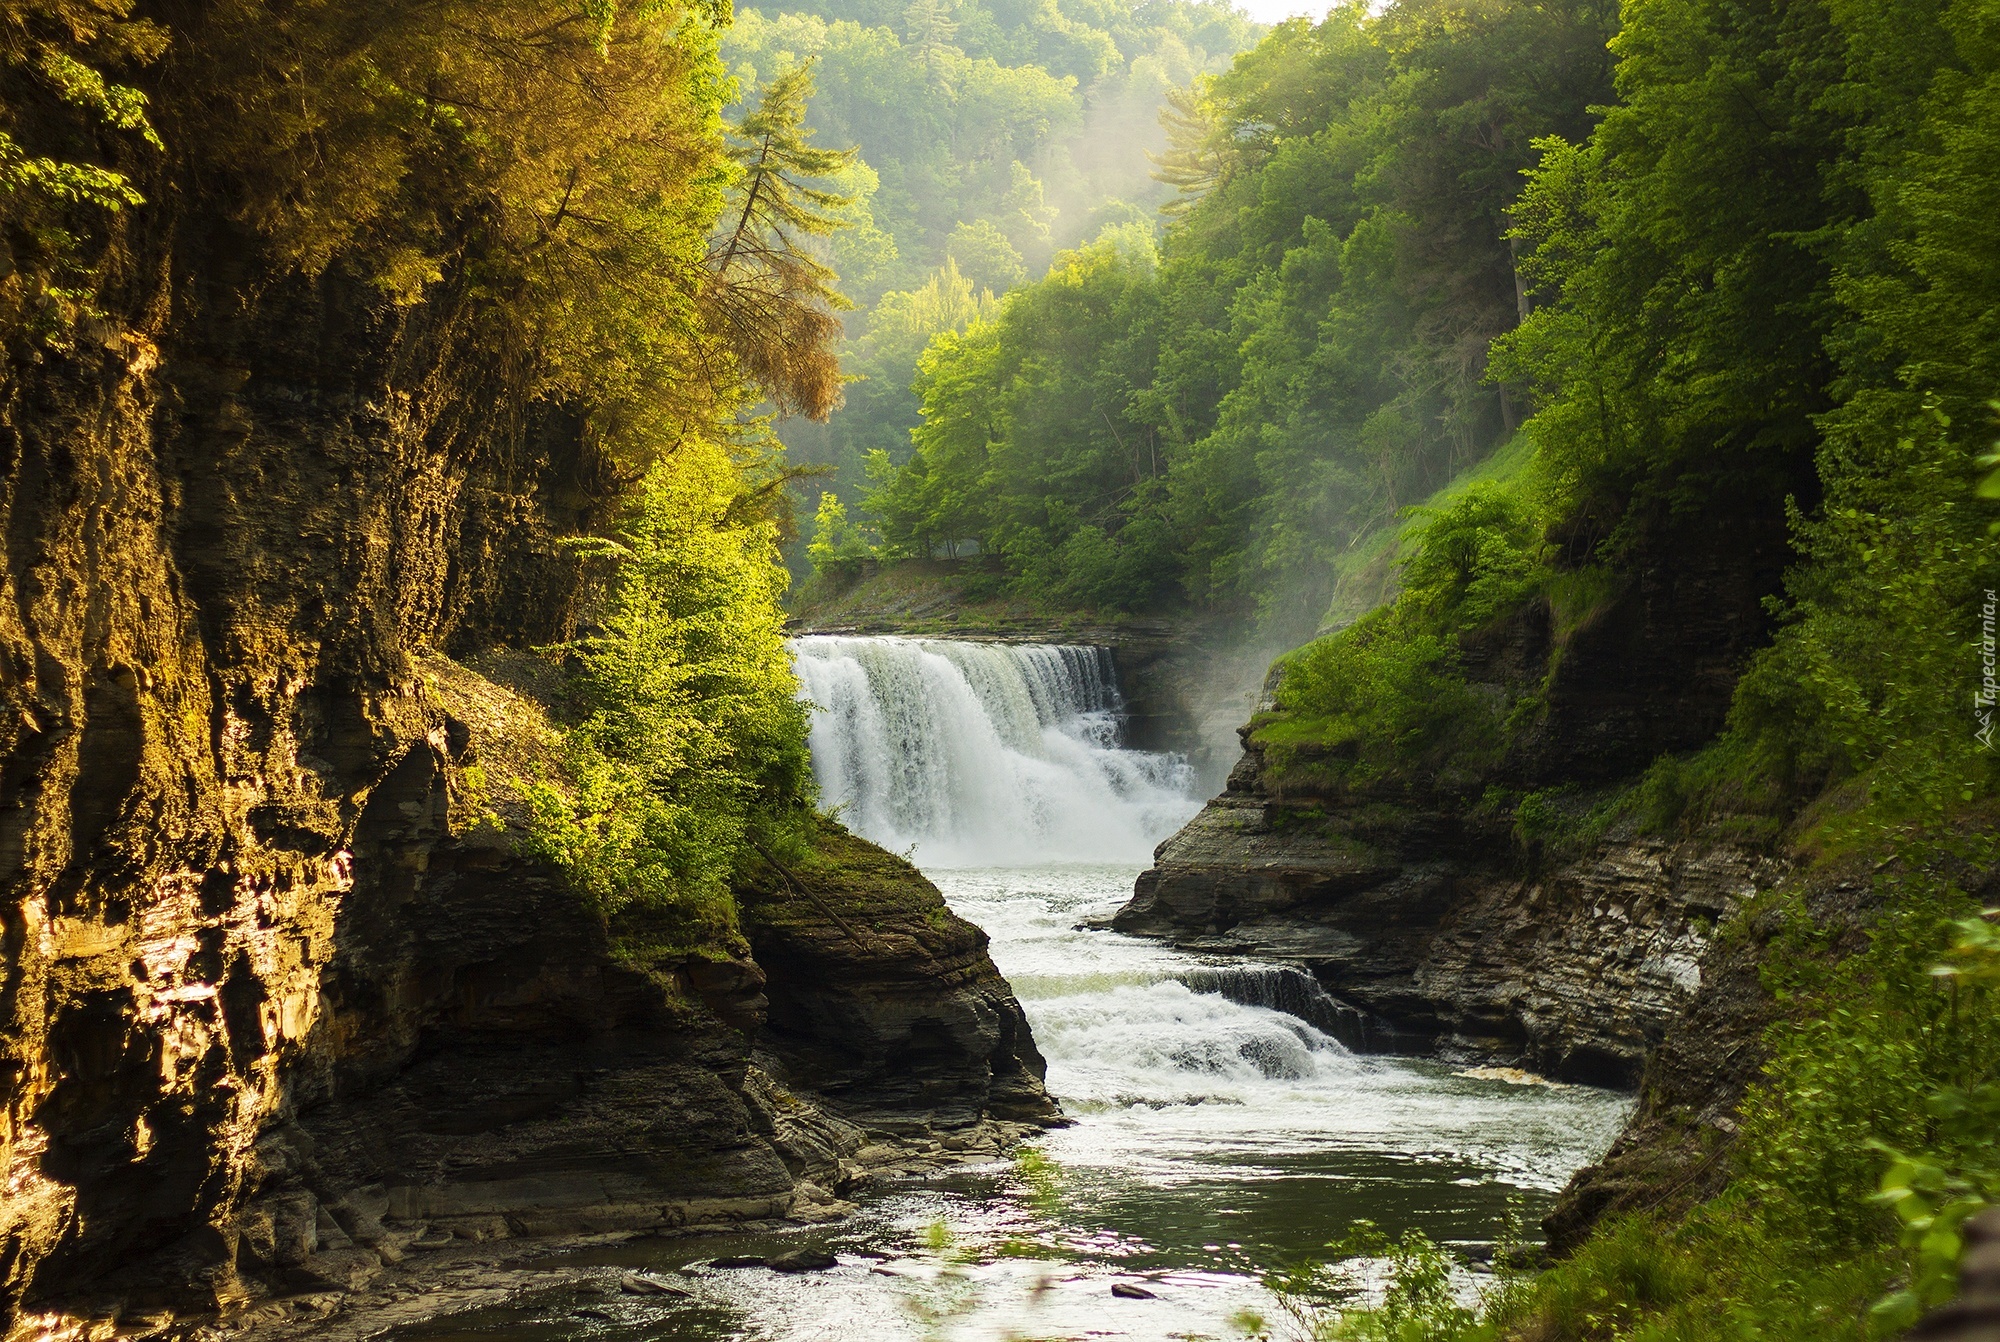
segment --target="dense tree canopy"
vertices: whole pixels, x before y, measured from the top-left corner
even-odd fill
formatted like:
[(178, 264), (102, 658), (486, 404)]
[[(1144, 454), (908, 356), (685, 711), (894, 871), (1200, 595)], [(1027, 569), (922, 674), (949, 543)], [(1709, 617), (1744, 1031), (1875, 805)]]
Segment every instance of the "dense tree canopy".
[[(1832, 870), (1866, 852), (1882, 907), (1850, 961), (1800, 896), (1772, 891), (1756, 906), (1777, 1013), (1766, 1076), (1745, 1101), (1724, 1192), (1678, 1224), (1636, 1216), (1480, 1320), (1439, 1295), (1429, 1316), (1348, 1319), (1340, 1337), (1889, 1337), (1949, 1295), (1963, 1217), (2000, 1197), (2000, 1079), (1992, 929), (1966, 891), (1989, 888), (2000, 761), (1993, 748), (1992, 632), (2000, 574), (1994, 443), (2000, 423), (2000, 9), (1990, 0), (1630, 0), (1623, 6), (1487, 0), (1404, 0), (1284, 25), (1222, 75), (1171, 101), (1161, 175), (1184, 194), (1158, 253), (1111, 237), (1060, 256), (1047, 278), (1006, 294), (993, 318), (934, 341), (921, 360), (916, 456), (897, 470), (879, 458), (873, 506), (891, 556), (974, 540), (1000, 557), (1000, 581), (1054, 605), (1133, 610), (1187, 601), (1331, 627), (1284, 660), (1273, 708), (1252, 723), (1269, 784), (1366, 808), (1423, 807), (1511, 823), (1525, 864), (1562, 843), (1581, 854), (1610, 829), (1773, 847)], [(1551, 719), (1568, 632), (1679, 569), (1763, 563), (1729, 551), (1731, 526), (1782, 522), (1793, 547), (1767, 645), (1747, 657), (1722, 735), (1697, 750), (1614, 761), (1611, 782), (1538, 784), (1511, 769)], [(1400, 593), (1370, 612), (1339, 586), (1403, 508), (1429, 501), (1400, 537)], [(1508, 631), (1536, 629), (1551, 639), (1542, 669), (1510, 680), (1491, 666)]]
[(0, 373), (9, 386), (120, 322), (163, 344), (188, 336), (170, 322), (209, 318), (199, 301), (167, 317), (133, 273), (159, 261), (147, 248), (176, 229), (222, 239), (229, 267), (195, 280), (247, 307), (291, 301), (317, 284), (418, 334), (421, 386), (407, 392), (437, 447), (471, 461), (538, 416), (574, 426), (597, 496), (578, 510), (610, 534), (576, 541), (606, 561), (596, 636), (572, 650), (582, 674), (568, 777), (542, 780), (540, 843), (603, 910), (651, 919), (657, 939), (713, 949), (733, 936), (728, 876), (753, 831), (779, 841), (809, 802), (803, 718), (781, 641), (779, 540), (787, 522), (777, 451), (749, 413), (759, 400), (823, 417), (838, 399), (839, 292), (821, 248), (850, 211), (849, 156), (804, 125), (812, 72), (803, 64), (766, 83), (731, 116), (735, 91), (719, 52), (727, 4), (573, 4), (558, 0), (402, 0), (364, 6), (225, 3), (150, 7), (141, 19), (124, 0), (8, 0), (0, 16)]
[[(920, 554), (949, 530), (1006, 556), (1024, 586), (1070, 602), (1129, 609), (1179, 598), (1265, 612), (1307, 631), (1329, 600), (1344, 557), (1360, 538), (1492, 451), (1520, 414), (1513, 390), (1488, 379), (1487, 344), (1516, 325), (1521, 309), (1507, 215), (1544, 136), (1589, 134), (1594, 107), (1610, 99), (1612, 4), (1424, 3), (1396, 4), (1378, 18), (1359, 5), (1337, 9), (1318, 25), (1295, 19), (1172, 108), (1161, 174), (1189, 194), (1157, 262), (1113, 238), (1059, 258), (1048, 280), (1009, 296), (995, 329), (932, 350), (922, 380), (927, 420), (909, 478), (877, 496), (891, 551)], [(945, 516), (924, 500), (980, 499), (977, 516)], [(968, 424), (961, 394), (996, 410), (977, 426)], [(1060, 403), (1063, 414), (1015, 415)]]
[(919, 412), (911, 387), (918, 355), (931, 335), (964, 328), (958, 311), (1045, 272), (1057, 250), (1087, 241), (1107, 226), (1146, 221), (1170, 191), (1152, 178), (1147, 150), (1167, 148), (1156, 114), (1166, 93), (1227, 65), (1255, 34), (1251, 23), (1222, 0), (1168, 0), (1136, 5), (1081, 0), (1035, 5), (892, 3), (778, 3), (740, 8), (722, 52), (747, 93), (806, 61), (815, 61), (820, 91), (810, 114), (821, 144), (858, 147), (860, 162), (849, 177), (851, 227), (832, 240), (831, 256), (857, 309), (847, 316), (846, 405), (825, 427), (795, 420), (779, 425), (795, 460), (833, 468), (819, 484), (855, 507), (864, 493), (865, 461), (874, 450), (904, 462)]

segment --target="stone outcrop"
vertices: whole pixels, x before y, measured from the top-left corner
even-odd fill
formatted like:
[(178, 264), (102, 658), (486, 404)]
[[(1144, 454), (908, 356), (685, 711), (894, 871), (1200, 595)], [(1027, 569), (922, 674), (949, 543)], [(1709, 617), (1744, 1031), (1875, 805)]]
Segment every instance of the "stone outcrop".
[(1710, 930), (1786, 870), (1785, 862), (1727, 842), (1626, 837), (1607, 840), (1579, 859), (1539, 868), (1524, 862), (1507, 828), (1465, 813), (1383, 806), (1330, 809), (1272, 797), (1261, 788), (1261, 754), (1253, 748), (1231, 778), (1229, 790), (1163, 846), (1112, 925), (1120, 931), (1169, 939), (1188, 949), (1296, 963), (1310, 970), (1331, 994), (1369, 1013), (1373, 1041), (1389, 1047), (1440, 1047), (1518, 1063), (1555, 1077), (1624, 1086), (1636, 1084), (1646, 1054), (1682, 1014), (1700, 982)]
[[(97, 1130), (63, 1127), (77, 1109), (42, 1108), (52, 1147), (98, 1156), (40, 1167), (42, 1203), (8, 1200), (16, 1263), (28, 1262), (17, 1304), (19, 1324), (269, 1308), (259, 1302), (365, 1292), (441, 1246), (525, 1237), (682, 1231), (692, 1227), (835, 1216), (878, 1169), (920, 1166), (949, 1148), (997, 1151), (1022, 1132), (1057, 1119), (1018, 1005), (984, 953), (984, 941), (914, 869), (828, 826), (792, 910), (784, 893), (745, 891), (769, 965), (696, 954), (633, 965), (553, 869), (524, 852), (519, 780), (560, 768), (554, 735), (534, 703), (434, 654), (416, 659), (410, 694), (440, 725), (372, 787), (333, 861), (341, 869), (332, 895), (252, 906), (235, 947), (181, 906), (176, 928), (158, 910), (125, 980), (140, 1009), (66, 1022), (69, 1052), (48, 1060), (72, 1094), (95, 1081)], [(815, 1047), (859, 1062), (802, 1078), (828, 1085), (829, 1102), (756, 1064), (762, 1046), (774, 1071), (790, 1067), (798, 1004), (818, 1012)], [(148, 1094), (136, 1081), (190, 1045), (208, 1058), (215, 1101), (187, 1087)], [(187, 1122), (246, 1086), (236, 1058), (270, 1087), (263, 1108), (224, 1133)], [(298, 960), (257, 963), (259, 915)], [(213, 1036), (190, 1035), (162, 999), (212, 1025)], [(517, 673), (526, 659), (499, 658), (488, 670)], [(92, 1261), (96, 1244), (118, 1245), (116, 1261)]]
[[(1605, 1211), (1690, 1200), (1715, 1188), (1734, 1126), (1731, 1113), (1763, 1061), (1760, 1040), (1771, 1011), (1757, 978), (1757, 938), (1718, 941), (1713, 934), (1758, 893), (1794, 877), (1801, 862), (1776, 846), (1714, 824), (1657, 837), (1628, 819), (1592, 830), (1587, 814), (1662, 754), (1697, 749), (1721, 731), (1740, 666), (1767, 634), (1762, 599), (1776, 587), (1789, 551), (1777, 511), (1744, 499), (1736, 514), (1660, 515), (1638, 529), (1622, 573), (1579, 575), (1576, 588), (1596, 595), (1557, 602), (1538, 596), (1460, 640), (1461, 665), (1475, 692), (1506, 709), (1510, 730), (1501, 755), (1421, 778), (1404, 774), (1346, 788), (1338, 743), (1291, 742), (1279, 768), (1249, 728), (1226, 790), (1163, 846), (1112, 926), (1205, 952), (1270, 958), (1307, 968), (1331, 994), (1367, 1013), (1366, 1043), (1506, 1060), (1559, 1078), (1642, 1090), (1634, 1121), (1604, 1162), (1580, 1174), (1547, 1223), (1554, 1248), (1570, 1248)], [(1528, 795), (1562, 815), (1554, 842), (1523, 831), (1515, 808)], [(1591, 564), (1598, 540), (1585, 519), (1552, 540), (1576, 566)]]
[(810, 864), (795, 868), (766, 863), (738, 895), (756, 960), (769, 974), (769, 1012), (759, 1041), (770, 1070), (839, 1105), (840, 1111), (885, 1131), (964, 1126), (983, 1116), (1043, 1125), (1061, 1119), (1041, 1084), (1046, 1071), (1018, 1002), (991, 962), (985, 932), (946, 909), (934, 887), (910, 863), (828, 825)]
[[(451, 296), (404, 307), (336, 271), (310, 282), (258, 272), (255, 241), (170, 186), (147, 189), (184, 203), (107, 244), (101, 307), (61, 343), (0, 349), (0, 951), (0, 1331), (238, 1306), (268, 1294), (364, 1280), (416, 1239), (691, 1223), (833, 1205), (868, 1134), (753, 1071), (750, 1056), (765, 1000), (759, 967), (701, 961), (642, 975), (622, 963), (561, 884), (476, 820), (512, 734), (489, 686), (442, 656), (566, 639), (592, 589), (586, 568), (557, 539), (599, 525), (618, 473), (560, 411), (526, 410), (465, 347)], [(963, 988), (984, 972), (963, 956), (952, 962)]]

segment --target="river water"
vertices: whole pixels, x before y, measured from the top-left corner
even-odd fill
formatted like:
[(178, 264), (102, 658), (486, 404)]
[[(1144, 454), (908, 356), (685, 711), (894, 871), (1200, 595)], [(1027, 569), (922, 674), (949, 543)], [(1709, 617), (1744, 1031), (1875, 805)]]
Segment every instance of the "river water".
[[(1495, 1239), (1511, 1206), (1532, 1225), (1574, 1169), (1602, 1152), (1627, 1114), (1628, 1101), (1607, 1092), (1430, 1060), (1356, 1055), (1335, 1038), (1343, 1010), (1296, 968), (1216, 963), (1086, 926), (1122, 904), (1153, 846), (1195, 811), (1185, 762), (1118, 746), (1119, 696), (1107, 657), (1093, 650), (874, 639), (803, 638), (794, 645), (802, 682), (815, 708), (812, 744), (823, 797), (860, 834), (914, 856), (958, 912), (991, 933), (993, 958), (1014, 986), (1049, 1064), (1048, 1085), (1075, 1124), (1042, 1137), (1021, 1157), (877, 1190), (849, 1221), (782, 1234), (637, 1241), (564, 1258), (610, 1282), (635, 1267), (672, 1275), (688, 1298), (636, 1297), (570, 1283), (496, 1309), (411, 1329), (404, 1337), (802, 1342), (1063, 1338), (1224, 1339), (1287, 1323), (1263, 1276), (1307, 1258), (1364, 1217), (1395, 1237), (1410, 1229), (1476, 1253)], [(811, 1246), (836, 1253), (838, 1268), (799, 1275), (704, 1266), (709, 1259)], [(1114, 1297), (1117, 1282), (1153, 1298)]]

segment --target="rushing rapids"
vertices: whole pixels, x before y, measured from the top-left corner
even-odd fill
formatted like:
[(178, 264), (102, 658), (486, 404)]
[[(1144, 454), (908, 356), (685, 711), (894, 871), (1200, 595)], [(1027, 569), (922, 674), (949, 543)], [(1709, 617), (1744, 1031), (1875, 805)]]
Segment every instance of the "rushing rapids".
[[(866, 1336), (888, 1342), (999, 1342), (1024, 1336), (1125, 1338), (1135, 1342), (1244, 1335), (1249, 1316), (1278, 1317), (1263, 1273), (1316, 1252), (1358, 1218), (1460, 1244), (1492, 1240), (1514, 1199), (1534, 1215), (1574, 1169), (1606, 1147), (1628, 1108), (1624, 1099), (1580, 1086), (1521, 1085), (1440, 1062), (1365, 1056), (1361, 1019), (1298, 966), (1203, 958), (1099, 928), (1126, 896), (1151, 847), (1195, 809), (1182, 762), (1121, 748), (1119, 696), (1108, 657), (1094, 649), (817, 636), (794, 643), (823, 801), (866, 837), (914, 852), (956, 911), (983, 927), (1049, 1064), (1048, 1085), (1074, 1121), (1013, 1163), (971, 1156), (956, 1174), (888, 1182), (843, 1223), (779, 1233), (634, 1241), (573, 1254), (554, 1265), (586, 1275), (496, 1309), (394, 1334), (402, 1342), (541, 1342), (552, 1335), (615, 1342), (786, 1342)], [(818, 1275), (716, 1266), (802, 1247), (826, 1250), (838, 1263)], [(625, 1272), (672, 1272), (673, 1294), (631, 1295)]]
[(1119, 746), (1120, 697), (1108, 652), (1094, 648), (865, 637), (803, 637), (794, 642), (797, 671), (812, 711), (810, 741), (822, 799), (855, 832), (930, 867), (1076, 862), (1144, 862), (1155, 843), (1193, 814), (1192, 773), (1181, 757), (1127, 750)]

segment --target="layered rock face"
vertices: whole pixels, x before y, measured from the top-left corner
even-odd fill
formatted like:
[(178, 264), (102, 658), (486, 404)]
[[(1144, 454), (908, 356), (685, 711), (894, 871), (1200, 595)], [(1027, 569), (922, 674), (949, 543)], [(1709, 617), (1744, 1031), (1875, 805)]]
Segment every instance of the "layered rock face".
[[(449, 300), (402, 309), (339, 279), (275, 284), (244, 269), (254, 249), (223, 220), (162, 220), (114, 249), (108, 310), (66, 347), (10, 352), (0, 388), (0, 931), (0, 1306), (8, 1323), (234, 1305), (264, 1293), (361, 1280), (415, 1236), (547, 1233), (785, 1213), (807, 1182), (833, 1195), (864, 1132), (835, 1118), (810, 1118), (749, 1066), (764, 988), (756, 965), (689, 964), (647, 977), (624, 967), (553, 873), (517, 856), (504, 821), (483, 831), (480, 762), (506, 750), (510, 731), (487, 686), (434, 652), (567, 637), (588, 587), (554, 538), (589, 528), (612, 473), (561, 415), (499, 416), (479, 370), (461, 367)], [(949, 1097), (952, 1118), (982, 1113), (999, 1038), (945, 1032), (979, 1050), (943, 1069), (968, 1089)], [(989, 964), (968, 951), (950, 956), (947, 1014), (1007, 999)], [(1023, 1040), (998, 1107), (1020, 1113), (1034, 1056)], [(785, 973), (818, 972), (802, 952)]]
[[(1371, 1016), (1366, 1044), (1508, 1060), (1558, 1078), (1639, 1089), (1634, 1118), (1604, 1160), (1578, 1174), (1545, 1222), (1552, 1250), (1569, 1251), (1609, 1212), (1688, 1206), (1722, 1185), (1739, 1102), (1765, 1062), (1762, 1039), (1775, 1010), (1758, 977), (1769, 914), (1739, 917), (1747, 900), (1782, 883), (1796, 887), (1815, 917), (1857, 939), (1877, 899), (1867, 869), (1847, 870), (1713, 824), (1656, 837), (1627, 818), (1590, 840), (1546, 845), (1517, 826), (1514, 801), (1536, 792), (1578, 831), (1591, 803), (1611, 796), (1663, 753), (1696, 749), (1721, 731), (1741, 664), (1766, 635), (1760, 599), (1775, 587), (1787, 553), (1781, 524), (1745, 501), (1743, 514), (1664, 519), (1635, 546), (1633, 567), (1594, 605), (1566, 612), (1539, 598), (1460, 643), (1467, 679), (1513, 716), (1506, 754), (1476, 776), (1343, 791), (1305, 748), (1279, 769), (1246, 727), (1245, 752), (1222, 795), (1161, 848), (1113, 926), (1195, 949), (1291, 961)], [(1572, 550), (1587, 556), (1594, 541), (1581, 535)], [(1735, 918), (1731, 937), (1716, 938), (1715, 928)]]
[(965, 1126), (985, 1115), (1042, 1126), (1061, 1119), (1041, 1083), (1046, 1070), (1018, 1001), (992, 964), (985, 932), (946, 909), (934, 887), (907, 862), (829, 825), (811, 865), (795, 871), (767, 866), (739, 896), (756, 960), (770, 975), (768, 1020), (758, 1042), (767, 1069), (837, 1104), (842, 1112), (890, 1132)]
[[(548, 442), (523, 435), (517, 465), (503, 472), (487, 440), (433, 440), (436, 411), (414, 388), (439, 370), (410, 314), (369, 306), (332, 284), (250, 297), (134, 259), (129, 328), (108, 320), (69, 352), (10, 367), (0, 411), (0, 509), (9, 539), (0, 605), (0, 803), (4, 989), (0, 989), (0, 1078), (6, 1101), (0, 1298), (10, 1306), (152, 1260), (158, 1282), (194, 1283), (196, 1295), (234, 1293), (232, 1215), (245, 1196), (260, 1133), (286, 1110), (295, 1075), (326, 1022), (321, 984), (347, 935), (341, 912), (371, 874), (357, 867), (365, 815), (425, 803), (411, 779), (441, 771), (453, 748), (447, 714), (422, 682), (410, 650), (464, 632), (507, 566), (483, 574), (463, 561), (506, 532), (514, 559), (562, 587), (566, 568), (548, 538), (574, 519), (543, 500), (575, 477)], [(562, 629), (563, 603), (521, 602), (512, 607), (543, 634)], [(404, 794), (373, 806), (382, 785)]]
[(1534, 709), (1500, 761), (1474, 782), (1346, 791), (1325, 783), (1306, 748), (1291, 768), (1277, 769), (1251, 732), (1225, 792), (1161, 848), (1114, 927), (1199, 949), (1291, 960), (1310, 968), (1330, 991), (1373, 1014), (1380, 1043), (1445, 1046), (1518, 1061), (1554, 1076), (1617, 1085), (1635, 1084), (1646, 1052), (1683, 1012), (1699, 982), (1708, 931), (1789, 864), (1723, 838), (1668, 841), (1625, 832), (1568, 861), (1542, 860), (1516, 839), (1512, 814), (1488, 802), (1486, 791), (1597, 787), (1629, 776), (1663, 752), (1698, 747), (1720, 730), (1738, 667), (1764, 635), (1760, 598), (1776, 583), (1786, 553), (1782, 526), (1751, 513), (1662, 522), (1631, 573), (1591, 609), (1566, 614), (1539, 597), (1461, 644), (1466, 677), (1497, 702)]
[(1521, 1064), (1555, 1077), (1617, 1086), (1635, 1084), (1646, 1053), (1680, 1017), (1700, 983), (1710, 931), (1750, 895), (1781, 878), (1786, 862), (1728, 843), (1631, 837), (1607, 841), (1585, 858), (1541, 870), (1525, 869), (1508, 829), (1451, 811), (1379, 807), (1330, 810), (1272, 796), (1261, 787), (1261, 754), (1253, 748), (1231, 777), (1229, 790), (1157, 851), (1154, 867), (1140, 876), (1134, 898), (1112, 921), (1119, 931), (1166, 938), (1189, 949), (1295, 962), (1309, 969), (1330, 992), (1369, 1014), (1370, 1043), (1384, 1047), (1442, 1047)]

